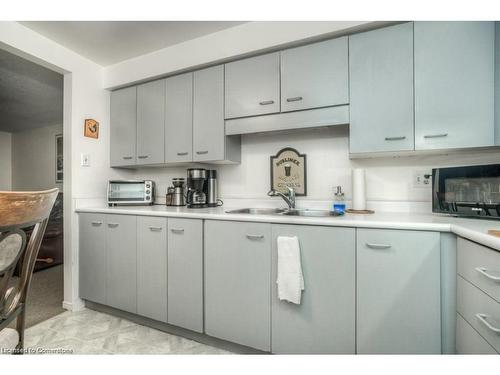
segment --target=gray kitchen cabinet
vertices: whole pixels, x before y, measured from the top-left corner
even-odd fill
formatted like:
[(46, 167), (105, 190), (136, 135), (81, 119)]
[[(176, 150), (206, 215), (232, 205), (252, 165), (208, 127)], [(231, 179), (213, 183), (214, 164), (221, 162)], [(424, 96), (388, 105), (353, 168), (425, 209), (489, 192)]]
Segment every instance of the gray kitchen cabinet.
[(164, 153), (165, 149), (165, 80), (160, 80), (147, 83), (137, 86), (137, 164), (156, 164), (165, 162), (165, 157)]
[(350, 117), (349, 140), (351, 153), (402, 151), (414, 150), (414, 109), (413, 86), (413, 22), (398, 25), (353, 35), (349, 37), (350, 109)]
[(83, 299), (103, 304), (106, 304), (106, 265), (106, 251), (105, 214), (99, 214), (87, 213), (79, 215), (79, 296)]
[[(272, 335), (272, 352), (282, 354), (355, 354), (355, 269), (355, 229), (299, 225), (272, 225)], [(277, 293), (277, 236), (295, 236), (299, 238), (301, 257), (301, 262), (305, 285), (300, 306), (286, 301), (279, 301)]]
[(456, 337), (457, 335), (456, 344), (456, 350), (457, 354), (464, 355), (470, 354), (471, 355), (475, 355), (498, 354), (488, 342), (467, 322), (463, 318), (460, 314), (457, 314)]
[[(160, 217), (139, 216), (137, 219), (137, 314), (159, 321), (167, 322), (167, 219)], [(133, 290), (128, 292), (133, 293)]]
[(110, 165), (113, 167), (136, 165), (136, 131), (137, 109), (136, 105), (137, 93), (136, 87), (129, 87), (111, 92), (110, 97)]
[(370, 229), (357, 229), (357, 354), (441, 354), (440, 278), (440, 234), (436, 232)]
[(337, 105), (349, 104), (348, 69), (348, 37), (341, 37), (334, 39), (281, 51), (281, 111), (284, 112)]
[(137, 250), (136, 245), (137, 241), (136, 216), (128, 215), (106, 215), (106, 304), (112, 307), (125, 311), (135, 313), (137, 312)]
[(168, 218), (168, 323), (198, 332), (203, 332), (203, 221), (198, 219), (186, 219)]
[(165, 163), (178, 162), (189, 162), (193, 160), (192, 140), (193, 132), (193, 72), (167, 78), (166, 83), (165, 126)]
[(280, 56), (278, 52), (231, 62), (225, 65), (225, 119), (260, 115), (265, 114), (276, 113), (280, 111)]
[(221, 65), (193, 72), (193, 161), (198, 162), (229, 161), (239, 162), (241, 157), (239, 136), (225, 136), (224, 109), (224, 67)]
[(415, 86), (415, 150), (477, 147), (490, 146), (494, 145), (494, 57), (495, 27), (494, 22), (467, 22), (414, 22)]
[(266, 223), (257, 223), (205, 220), (205, 331), (208, 335), (265, 351), (270, 351), (271, 329), (271, 284), (271, 225)]

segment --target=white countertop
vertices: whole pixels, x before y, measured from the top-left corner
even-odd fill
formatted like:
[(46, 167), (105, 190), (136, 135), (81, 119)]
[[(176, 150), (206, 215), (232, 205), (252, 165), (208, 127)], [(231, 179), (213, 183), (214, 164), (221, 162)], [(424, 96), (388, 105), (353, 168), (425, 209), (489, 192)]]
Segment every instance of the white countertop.
[(225, 207), (194, 209), (189, 209), (185, 207), (169, 207), (162, 205), (149, 206), (94, 207), (78, 208), (76, 212), (135, 215), (144, 216), (158, 216), (184, 218), (259, 222), (293, 224), (352, 227), (361, 228), (373, 228), (451, 232), (463, 237), (500, 251), (500, 238), (488, 234), (488, 229), (495, 229), (500, 230), (500, 220), (490, 220), (458, 218), (433, 214), (391, 213), (387, 211), (368, 215), (352, 214), (346, 214), (340, 217), (294, 217), (278, 215), (230, 214), (225, 211), (243, 207)]

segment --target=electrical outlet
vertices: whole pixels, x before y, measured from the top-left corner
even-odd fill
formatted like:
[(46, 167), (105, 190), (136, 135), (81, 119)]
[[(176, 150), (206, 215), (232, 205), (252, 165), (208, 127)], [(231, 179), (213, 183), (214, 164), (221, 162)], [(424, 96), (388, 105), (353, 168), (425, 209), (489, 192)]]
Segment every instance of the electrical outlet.
[(413, 177), (413, 185), (415, 188), (430, 187), (431, 185), (431, 178), (432, 174), (430, 172), (426, 171), (415, 171)]
[(90, 167), (90, 154), (81, 154), (81, 166), (84, 167)]

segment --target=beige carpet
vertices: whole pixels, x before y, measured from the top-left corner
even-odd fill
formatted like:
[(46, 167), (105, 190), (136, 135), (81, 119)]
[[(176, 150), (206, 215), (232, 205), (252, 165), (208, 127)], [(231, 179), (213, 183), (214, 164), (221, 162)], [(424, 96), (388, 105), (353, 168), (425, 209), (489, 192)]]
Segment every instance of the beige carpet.
[(62, 307), (62, 302), (64, 297), (63, 292), (63, 265), (59, 265), (34, 273), (33, 276), (27, 302), (27, 306), (26, 327), (30, 327), (59, 314), (65, 311)]
[[(59, 265), (34, 273), (33, 276), (27, 301), (26, 318), (26, 328), (33, 326), (41, 322), (51, 318), (65, 311), (62, 307), (63, 295), (63, 265)], [(15, 321), (10, 325), (15, 327)]]

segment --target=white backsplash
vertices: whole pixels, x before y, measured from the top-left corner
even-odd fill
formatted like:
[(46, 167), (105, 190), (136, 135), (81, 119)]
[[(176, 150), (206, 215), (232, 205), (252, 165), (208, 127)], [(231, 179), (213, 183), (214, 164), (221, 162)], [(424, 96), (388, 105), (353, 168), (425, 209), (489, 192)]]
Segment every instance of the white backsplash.
[[(289, 132), (265, 133), (242, 136), (242, 162), (237, 165), (198, 166), (218, 169), (219, 196), (224, 200), (226, 207), (259, 206), (279, 206), (285, 203), (279, 198), (270, 198), (266, 196), (270, 186), (270, 156), (284, 147), (292, 147), (307, 155), (307, 183), (308, 197), (297, 197), (298, 207), (329, 208), (333, 198), (333, 187), (340, 184), (343, 188), (348, 205), (351, 198), (351, 169), (356, 168), (366, 168), (367, 200), (368, 208), (380, 211), (405, 212), (431, 212), (431, 187), (413, 187), (414, 173), (418, 171), (430, 172), (433, 167), (491, 163), (498, 163), (500, 159), (500, 151), (480, 151), (446, 155), (427, 155), (362, 159), (349, 159), (348, 144), (348, 126), (338, 126), (329, 128), (311, 129)], [(151, 179), (156, 182), (158, 203), (163, 203), (167, 186), (171, 186), (171, 179), (175, 177), (185, 177), (187, 167), (197, 166), (196, 165), (178, 167), (144, 168), (136, 170), (116, 170), (120, 178), (132, 178)]]

